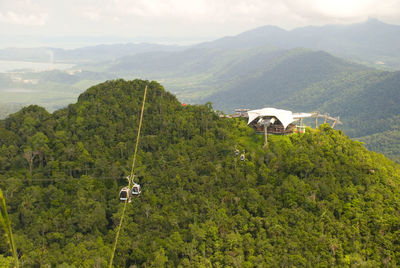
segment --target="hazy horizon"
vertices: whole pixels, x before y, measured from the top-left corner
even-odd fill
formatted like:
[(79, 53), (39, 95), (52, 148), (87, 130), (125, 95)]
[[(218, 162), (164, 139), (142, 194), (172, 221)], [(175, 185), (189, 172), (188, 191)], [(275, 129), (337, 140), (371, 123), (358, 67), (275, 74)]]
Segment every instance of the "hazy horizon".
[[(14, 35), (4, 36), (4, 35), (0, 37), (0, 49), (9, 48), (25, 48), (48, 47), (67, 49), (72, 49), (100, 45), (123, 44), (133, 43), (137, 44), (142, 43), (147, 43), (165, 45), (172, 45), (183, 46), (192, 45), (204, 42), (212, 41), (229, 35), (224, 35), (212, 37), (184, 37), (142, 36), (135, 37), (113, 36), (106, 35), (90, 36), (83, 36), (85, 35), (78, 36), (74, 35), (66, 36), (59, 35), (51, 36), (19, 35)], [(267, 26), (275, 26), (288, 31), (296, 29), (297, 28), (289, 29), (285, 29), (277, 25), (262, 25), (257, 27), (252, 28), (230, 35), (232, 36), (260, 27)], [(299, 28), (311, 26), (321, 27), (335, 24), (327, 24), (325, 25), (309, 25), (298, 27)], [(363, 23), (372, 19), (379, 20), (375, 18), (370, 18), (356, 23)], [(380, 20), (378, 21), (388, 24), (392, 24)], [(350, 23), (346, 25), (353, 24), (354, 23)]]
[(68, 49), (82, 48), (83, 47), (101, 45), (122, 44), (133, 43), (137, 44), (142, 43), (147, 43), (165, 45), (175, 45), (182, 46), (191, 45), (203, 42), (211, 41), (224, 36), (212, 38), (213, 37), (177, 37), (175, 38), (151, 36), (126, 37), (122, 36), (106, 36), (108, 35), (100, 36), (77, 36), (73, 35), (69, 36), (45, 36), (23, 35), (11, 35), (9, 36), (0, 36), (0, 49), (9, 48), (26, 48), (49, 47)]
[(43, 0), (5, 0), (0, 2), (0, 47), (26, 47), (49, 46), (71, 48), (100, 44), (142, 42), (185, 45), (214, 40), (221, 37), (235, 35), (248, 30), (267, 25), (272, 25), (288, 30), (300, 27), (359, 23), (365, 21), (369, 18), (374, 18), (389, 24), (400, 24), (400, 1), (388, 0), (340, 0), (336, 1), (320, 0), (289, 0), (277, 2), (270, 0), (263, 1), (255, 0), (234, 0), (228, 2), (224, 0), (193, 0), (189, 1), (175, 0), (102, 0), (98, 1), (88, 0), (73, 0), (66, 2)]

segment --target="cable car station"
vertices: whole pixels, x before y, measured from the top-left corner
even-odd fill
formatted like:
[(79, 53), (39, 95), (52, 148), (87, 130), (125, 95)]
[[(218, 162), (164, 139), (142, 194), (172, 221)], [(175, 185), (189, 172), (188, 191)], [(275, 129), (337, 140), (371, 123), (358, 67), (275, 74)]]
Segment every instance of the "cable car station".
[(268, 134), (283, 135), (291, 134), (295, 132), (304, 133), (305, 127), (303, 124), (303, 119), (308, 118), (315, 118), (315, 128), (318, 128), (318, 118), (323, 118), (326, 124), (328, 120), (332, 121), (332, 129), (337, 124), (343, 124), (338, 118), (333, 118), (326, 114), (325, 115), (314, 112), (315, 113), (294, 113), (291, 111), (273, 108), (263, 108), (255, 110), (243, 109), (235, 109), (235, 113), (231, 115), (221, 115), (220, 117), (232, 118), (243, 117), (248, 118), (248, 125), (257, 131), (256, 132), (264, 134), (265, 140), (264, 146), (266, 146), (268, 141), (267, 138)]

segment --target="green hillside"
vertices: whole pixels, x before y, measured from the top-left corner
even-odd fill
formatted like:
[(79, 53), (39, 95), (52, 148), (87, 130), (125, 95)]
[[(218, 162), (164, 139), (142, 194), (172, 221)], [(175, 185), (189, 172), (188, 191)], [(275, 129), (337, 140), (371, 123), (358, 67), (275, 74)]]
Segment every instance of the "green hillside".
[[(315, 267), (340, 266), (396, 266), (400, 264), (399, 210), (400, 206), (400, 167), (383, 156), (366, 150), (359, 142), (352, 141), (341, 132), (323, 124), (318, 130), (307, 129), (306, 133), (287, 136), (271, 136), (269, 146), (263, 150), (263, 137), (255, 134), (242, 119), (219, 118), (209, 104), (183, 106), (157, 82), (114, 80), (90, 88), (79, 96), (78, 102), (51, 114), (39, 106), (29, 106), (0, 122), (0, 186), (6, 199), (21, 263), (25, 266), (104, 267), (108, 261), (123, 205), (118, 200), (119, 189), (127, 184), (125, 178), (129, 171), (145, 84), (149, 86), (148, 97), (145, 109), (136, 173), (143, 190), (141, 195), (128, 206), (114, 261), (115, 267), (284, 267), (302, 266)], [(9, 252), (4, 240), (0, 240), (0, 263), (7, 263)], [(246, 152), (246, 161), (241, 161), (234, 154), (235, 147)]]

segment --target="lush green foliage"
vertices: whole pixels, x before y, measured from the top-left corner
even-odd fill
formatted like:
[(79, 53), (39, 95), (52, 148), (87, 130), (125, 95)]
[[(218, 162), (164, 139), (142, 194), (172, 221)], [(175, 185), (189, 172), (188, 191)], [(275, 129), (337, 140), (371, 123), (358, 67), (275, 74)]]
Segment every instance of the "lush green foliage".
[[(8, 215), (8, 213), (4, 197), (2, 192), (0, 188), (0, 225), (4, 232), (5, 238), (5, 239), (8, 243), (10, 247), (10, 252), (12, 253), (13, 257), (13, 263), (15, 266), (17, 268), (19, 267), (17, 251), (12, 232), (11, 225)], [(2, 267), (9, 266), (3, 265), (8, 262), (8, 260), (3, 258), (1, 261), (4, 263), (0, 262), (3, 266)]]
[[(121, 233), (114, 263), (118, 268), (133, 265), (155, 267), (215, 267), (340, 266), (357, 265), (373, 267), (386, 265), (395, 266), (400, 264), (400, 186), (400, 167), (378, 154), (367, 151), (359, 142), (352, 141), (342, 133), (323, 124), (318, 130), (308, 129), (306, 133), (287, 136), (270, 136), (268, 148), (262, 149), (263, 138), (248, 128), (243, 120), (219, 118), (209, 104), (183, 106), (156, 82), (115, 80), (103, 83), (89, 89), (79, 97), (78, 102), (52, 114), (37, 106), (29, 106), (0, 122), (0, 186), (7, 201), (22, 266), (61, 265), (71, 267), (103, 267), (107, 264), (122, 207), (118, 199), (119, 189), (127, 183), (124, 178), (128, 173), (137, 129), (144, 85), (149, 84), (148, 101), (146, 105), (136, 173), (143, 188), (142, 194), (129, 205)], [(0, 241), (0, 262), (7, 262), (7, 245)], [(240, 161), (234, 154), (235, 147), (246, 151), (246, 161)]]

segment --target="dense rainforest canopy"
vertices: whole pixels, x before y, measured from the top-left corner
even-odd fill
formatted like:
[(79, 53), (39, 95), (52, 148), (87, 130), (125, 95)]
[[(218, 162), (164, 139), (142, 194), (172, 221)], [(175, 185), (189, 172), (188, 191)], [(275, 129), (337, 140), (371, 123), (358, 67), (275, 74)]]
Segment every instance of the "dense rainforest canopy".
[[(119, 190), (127, 184), (124, 177), (129, 174), (145, 84), (149, 87), (135, 173), (137, 180), (142, 186), (142, 193), (128, 205), (114, 260), (115, 267), (318, 267), (358, 265), (369, 267), (400, 265), (400, 167), (380, 154), (370, 152), (359, 142), (351, 140), (341, 132), (322, 124), (317, 130), (309, 128), (305, 133), (286, 136), (270, 136), (268, 148), (263, 148), (263, 137), (254, 133), (242, 119), (219, 118), (210, 104), (183, 106), (157, 82), (114, 80), (90, 88), (79, 97), (78, 102), (51, 114), (39, 106), (29, 106), (0, 121), (0, 186), (6, 199), (21, 263), (25, 267), (38, 267), (48, 265), (60, 267), (103, 267), (107, 265), (123, 206), (118, 199)], [(6, 239), (0, 239), (0, 264), (12, 263)], [(241, 161), (234, 153), (236, 148), (246, 152), (246, 161)]]

